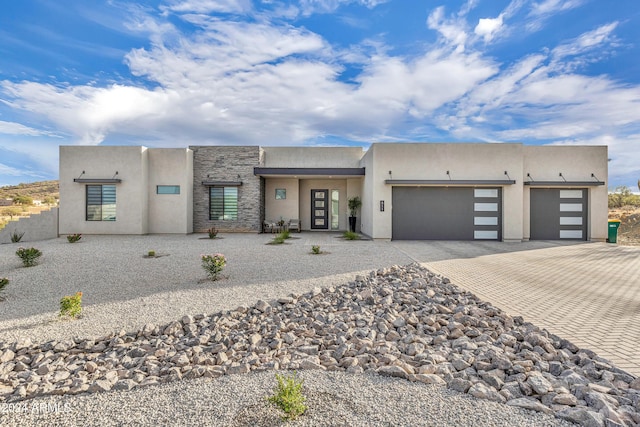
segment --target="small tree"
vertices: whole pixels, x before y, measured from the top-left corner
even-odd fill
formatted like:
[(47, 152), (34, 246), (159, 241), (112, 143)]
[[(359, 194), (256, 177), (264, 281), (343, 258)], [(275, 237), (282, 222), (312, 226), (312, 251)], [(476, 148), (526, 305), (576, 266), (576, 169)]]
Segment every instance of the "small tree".
[(353, 217), (357, 216), (357, 212), (360, 208), (362, 206), (362, 202), (360, 198), (361, 197), (356, 196), (349, 199), (348, 200), (348, 207), (350, 212), (350, 216)]
[(29, 196), (17, 195), (13, 198), (13, 203), (19, 205), (25, 205), (29, 206), (33, 205), (33, 198)]

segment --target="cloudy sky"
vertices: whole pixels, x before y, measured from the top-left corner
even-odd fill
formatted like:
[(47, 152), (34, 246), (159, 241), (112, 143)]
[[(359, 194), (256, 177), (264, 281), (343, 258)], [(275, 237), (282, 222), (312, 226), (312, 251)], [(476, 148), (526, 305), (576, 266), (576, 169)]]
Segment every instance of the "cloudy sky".
[(58, 178), (58, 146), (75, 144), (177, 147), (193, 144), (328, 145), (368, 146), (373, 141), (456, 142), (522, 142), (526, 144), (592, 144), (609, 146), (609, 186), (626, 185), (636, 187), (640, 174), (640, 8), (637, 0), (191, 0), (92, 1), (78, 0), (22, 0), (3, 3), (0, 19), (0, 185)]

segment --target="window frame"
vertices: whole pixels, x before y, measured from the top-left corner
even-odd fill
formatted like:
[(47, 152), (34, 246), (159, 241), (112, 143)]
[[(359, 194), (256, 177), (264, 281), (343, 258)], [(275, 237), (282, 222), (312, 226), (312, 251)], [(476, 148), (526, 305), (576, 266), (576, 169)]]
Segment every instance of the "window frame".
[[(117, 218), (116, 214), (117, 210), (117, 193), (116, 186), (111, 184), (93, 184), (85, 186), (85, 221), (98, 222), (115, 222)], [(89, 190), (99, 188), (99, 203), (95, 203), (97, 199), (97, 192), (91, 195)], [(89, 203), (92, 198), (94, 203)], [(89, 212), (93, 210), (96, 212)]]
[[(159, 195), (180, 195), (180, 185), (156, 185), (156, 194)], [(167, 189), (173, 189), (178, 191), (168, 192), (160, 192), (160, 188)]]
[[(209, 221), (238, 221), (239, 213), (238, 205), (239, 197), (238, 186), (211, 186), (209, 189)], [(222, 191), (222, 195), (221, 199), (222, 203), (221, 210), (221, 215), (213, 216), (213, 206), (214, 198), (213, 193), (215, 190)], [(231, 199), (231, 192), (236, 192)], [(226, 217), (230, 215), (230, 219)], [(233, 208), (235, 204), (235, 211)]]

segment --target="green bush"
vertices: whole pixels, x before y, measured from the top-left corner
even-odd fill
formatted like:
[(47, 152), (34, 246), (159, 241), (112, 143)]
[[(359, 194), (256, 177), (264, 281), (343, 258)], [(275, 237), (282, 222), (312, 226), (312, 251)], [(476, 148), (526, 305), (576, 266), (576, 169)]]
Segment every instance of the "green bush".
[(66, 296), (61, 299), (60, 304), (60, 317), (67, 316), (73, 318), (77, 318), (80, 314), (82, 310), (81, 304), (82, 302), (82, 292), (78, 292), (72, 296)]
[(276, 374), (277, 385), (274, 390), (274, 395), (268, 397), (268, 401), (276, 406), (284, 412), (282, 420), (294, 420), (305, 412), (307, 408), (305, 404), (306, 398), (302, 392), (303, 380), (298, 380), (295, 373), (287, 376)]
[(345, 231), (347, 232), (344, 232), (343, 237), (348, 240), (356, 240), (360, 239), (360, 235), (357, 233), (349, 231)]
[(30, 267), (36, 265), (38, 258), (42, 255), (41, 251), (37, 249), (32, 247), (33, 248), (20, 248), (16, 251), (16, 255), (22, 260), (24, 267)]
[(67, 235), (67, 239), (69, 243), (75, 243), (79, 241), (82, 237), (81, 234), (70, 234), (72, 235)]
[(608, 198), (608, 208), (619, 208), (625, 206), (631, 206), (640, 207), (640, 195), (636, 195), (632, 193), (630, 188), (625, 186), (621, 186), (616, 188), (613, 193), (609, 193)]
[(285, 230), (279, 234), (283, 237), (282, 238), (286, 240), (287, 239), (291, 238), (291, 234), (289, 230)]
[(5, 287), (9, 284), (9, 279), (7, 278), (0, 278), (0, 301), (4, 300), (4, 298), (2, 295), (3, 292)]
[(207, 232), (210, 239), (212, 239), (216, 238), (217, 234), (218, 234), (218, 230), (214, 227), (213, 227), (209, 229), (208, 228)]
[(148, 257), (154, 257), (156, 256), (156, 252), (153, 250), (149, 250), (148, 253)]
[(10, 236), (11, 240), (12, 243), (16, 243), (20, 242), (25, 233), (24, 232), (20, 233), (18, 231), (14, 231)]
[(321, 252), (320, 246), (318, 245), (312, 245), (312, 253), (315, 254), (320, 254)]

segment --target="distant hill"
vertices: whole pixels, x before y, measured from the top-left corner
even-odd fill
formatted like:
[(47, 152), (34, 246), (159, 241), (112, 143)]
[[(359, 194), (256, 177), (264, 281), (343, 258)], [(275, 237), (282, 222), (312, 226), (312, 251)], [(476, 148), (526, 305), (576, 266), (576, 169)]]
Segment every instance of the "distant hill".
[(46, 196), (51, 196), (57, 199), (59, 198), (59, 184), (58, 180), (51, 180), (49, 181), (45, 181), (30, 183), (23, 183), (13, 186), (8, 186), (0, 187), (0, 199), (12, 198), (18, 195), (31, 197), (35, 200), (42, 200)]

